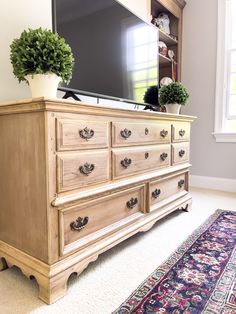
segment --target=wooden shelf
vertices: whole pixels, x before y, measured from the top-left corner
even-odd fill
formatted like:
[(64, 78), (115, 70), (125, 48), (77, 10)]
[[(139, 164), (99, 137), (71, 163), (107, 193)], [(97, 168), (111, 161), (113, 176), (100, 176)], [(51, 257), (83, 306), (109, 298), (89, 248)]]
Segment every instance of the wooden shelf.
[(177, 45), (178, 43), (178, 41), (174, 39), (166, 33), (159, 29), (159, 41), (163, 41), (167, 46), (170, 45)]
[[(168, 65), (166, 64), (171, 64), (172, 62), (173, 61), (169, 58), (159, 53), (159, 64), (163, 65), (165, 64)], [(174, 63), (176, 64), (175, 60)]]
[[(151, 21), (154, 22), (153, 17), (157, 18), (162, 13), (167, 14), (169, 19), (170, 33), (169, 35), (162, 29), (156, 26), (158, 28), (159, 36), (159, 40), (165, 43), (168, 50), (172, 50), (174, 53), (174, 69), (176, 77), (175, 78), (176, 81), (181, 80), (182, 46), (182, 24), (183, 8), (185, 4), (185, 0), (150, 0), (150, 4), (151, 17), (152, 17)], [(170, 59), (168, 54), (165, 56), (159, 54), (159, 69), (160, 77), (170, 77), (173, 75), (172, 70), (172, 60)]]

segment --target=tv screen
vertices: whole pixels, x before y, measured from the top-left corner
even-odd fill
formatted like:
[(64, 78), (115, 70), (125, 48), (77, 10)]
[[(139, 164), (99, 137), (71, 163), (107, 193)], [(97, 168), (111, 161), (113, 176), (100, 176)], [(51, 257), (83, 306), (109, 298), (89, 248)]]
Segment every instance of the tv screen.
[(67, 43), (71, 46), (75, 59), (75, 63), (72, 79), (67, 87), (79, 91), (85, 94), (95, 93), (98, 97), (104, 95), (109, 97), (127, 100), (139, 103), (143, 103), (143, 96), (148, 87), (154, 85), (158, 85), (158, 31), (154, 26), (145, 22), (122, 5), (118, 1), (112, 0), (54, 0), (54, 29), (60, 36), (64, 37)]

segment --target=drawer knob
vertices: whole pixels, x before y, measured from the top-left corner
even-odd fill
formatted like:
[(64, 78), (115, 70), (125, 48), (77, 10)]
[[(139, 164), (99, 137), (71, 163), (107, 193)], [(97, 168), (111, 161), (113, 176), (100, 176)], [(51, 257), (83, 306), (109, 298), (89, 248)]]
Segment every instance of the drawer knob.
[(122, 167), (126, 169), (127, 168), (131, 165), (132, 161), (130, 158), (123, 158), (125, 159), (121, 160), (121, 162), (120, 162), (122, 166)]
[(157, 198), (158, 198), (161, 193), (161, 190), (159, 189), (155, 189), (152, 193), (152, 197), (156, 199)]
[(149, 157), (149, 153), (147, 151), (145, 154), (145, 159), (148, 159)]
[(182, 178), (178, 183), (179, 188), (182, 188), (185, 182), (184, 178), (183, 180)]
[(81, 218), (83, 217), (78, 217), (76, 220), (70, 223), (71, 230), (78, 231), (78, 232), (80, 231), (88, 224), (89, 218), (87, 217)]
[(81, 138), (85, 139), (87, 142), (89, 138), (90, 140), (94, 135), (94, 130), (86, 127), (82, 130), (79, 130), (79, 134)]
[(145, 135), (148, 135), (149, 131), (149, 129), (147, 128), (145, 128)]
[(87, 163), (87, 161), (84, 165), (79, 167), (79, 171), (83, 174), (87, 176), (95, 169), (95, 165), (93, 164)]
[(182, 157), (185, 155), (185, 150), (182, 150), (182, 148), (179, 152), (179, 156)]
[(161, 137), (165, 138), (168, 134), (168, 131), (164, 129), (161, 131), (160, 132)]
[(160, 157), (163, 162), (168, 156), (168, 154), (164, 152), (164, 153), (161, 154)]
[(134, 198), (132, 197), (129, 201), (128, 200), (126, 204), (129, 209), (133, 209), (138, 203), (138, 198)]
[(179, 129), (179, 134), (182, 138), (185, 134), (185, 130), (181, 129), (180, 131)]
[(120, 131), (121, 136), (125, 139), (125, 140), (129, 138), (132, 134), (131, 130), (128, 130), (126, 127), (125, 129)]

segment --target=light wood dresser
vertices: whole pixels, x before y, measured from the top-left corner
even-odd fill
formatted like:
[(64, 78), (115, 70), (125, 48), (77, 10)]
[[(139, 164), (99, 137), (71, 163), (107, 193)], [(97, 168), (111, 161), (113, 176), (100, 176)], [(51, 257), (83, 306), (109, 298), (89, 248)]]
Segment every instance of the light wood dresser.
[(54, 302), (66, 293), (67, 280), (72, 273), (80, 274), (90, 262), (95, 261), (99, 254), (138, 232), (147, 230), (153, 226), (156, 221), (177, 209), (188, 210), (191, 205), (191, 197), (188, 191), (190, 124), (195, 118), (188, 116), (101, 107), (67, 100), (39, 98), (0, 105), (0, 108), (0, 253), (0, 268), (3, 270), (14, 265), (18, 266), (24, 274), (37, 280), (39, 287), (39, 298), (48, 303)]

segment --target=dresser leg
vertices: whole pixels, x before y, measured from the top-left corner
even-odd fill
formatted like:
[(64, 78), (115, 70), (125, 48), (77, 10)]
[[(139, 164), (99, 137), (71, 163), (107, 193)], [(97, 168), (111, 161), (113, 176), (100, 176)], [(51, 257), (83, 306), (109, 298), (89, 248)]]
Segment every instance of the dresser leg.
[(39, 298), (43, 301), (48, 304), (52, 304), (53, 303), (64, 296), (66, 294), (67, 290), (67, 284), (68, 276), (62, 275), (64, 274), (60, 274), (51, 279), (41, 276), (36, 278), (37, 281), (39, 286)]
[(37, 277), (35, 277), (38, 283), (39, 287), (39, 298), (48, 304), (52, 304), (53, 303), (64, 296), (67, 292), (67, 283), (69, 278), (72, 274), (76, 274), (78, 277), (82, 271), (87, 267), (89, 263), (93, 262), (98, 258), (98, 254), (95, 254), (80, 262), (73, 265), (67, 269), (61, 272), (56, 274), (54, 277), (50, 278), (37, 274)]

